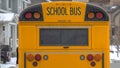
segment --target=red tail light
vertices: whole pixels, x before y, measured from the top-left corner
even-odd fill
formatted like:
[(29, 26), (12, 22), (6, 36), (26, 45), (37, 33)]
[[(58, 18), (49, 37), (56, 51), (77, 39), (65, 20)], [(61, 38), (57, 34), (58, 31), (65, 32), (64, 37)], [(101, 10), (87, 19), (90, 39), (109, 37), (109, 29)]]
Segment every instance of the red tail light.
[(103, 17), (103, 13), (99, 12), (97, 14), (96, 12), (96, 16), (98, 19), (102, 19)]
[(91, 66), (95, 66), (97, 64), (95, 62), (91, 62)]
[(92, 61), (94, 58), (92, 54), (89, 54), (87, 57), (88, 62), (89, 61)]
[(33, 66), (37, 66), (39, 64), (37, 62), (33, 62)]
[(35, 56), (35, 60), (40, 61), (41, 59), (41, 55), (40, 54), (36, 54)]
[(32, 18), (32, 13), (29, 12), (25, 14), (25, 18), (28, 19)]

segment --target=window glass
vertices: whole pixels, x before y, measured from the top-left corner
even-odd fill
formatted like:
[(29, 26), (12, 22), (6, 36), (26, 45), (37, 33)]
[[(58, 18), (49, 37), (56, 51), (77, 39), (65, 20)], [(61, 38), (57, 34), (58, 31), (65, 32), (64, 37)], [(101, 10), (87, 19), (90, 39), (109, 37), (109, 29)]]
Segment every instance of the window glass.
[(12, 9), (12, 0), (8, 0), (8, 8), (11, 9)]
[(83, 28), (85, 29), (81, 28), (83, 29), (57, 29), (53, 28), (55, 29), (40, 29), (40, 34), (39, 32), (40, 36), (40, 45), (43, 46), (66, 46), (64, 45), (71, 46), (87, 46), (88, 44), (88, 29)]

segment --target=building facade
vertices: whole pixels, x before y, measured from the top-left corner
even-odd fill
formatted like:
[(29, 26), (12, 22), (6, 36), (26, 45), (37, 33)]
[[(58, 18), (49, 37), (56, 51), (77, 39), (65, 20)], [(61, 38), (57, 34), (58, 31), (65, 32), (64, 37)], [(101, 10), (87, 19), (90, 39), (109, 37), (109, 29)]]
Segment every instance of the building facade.
[(15, 51), (16, 53), (16, 49), (18, 46), (18, 35), (17, 32), (18, 34), (17, 26), (19, 13), (26, 7), (28, 6), (26, 5), (31, 3), (31, 1), (29, 0), (0, 0), (0, 45), (9, 45), (12, 49), (13, 54)]

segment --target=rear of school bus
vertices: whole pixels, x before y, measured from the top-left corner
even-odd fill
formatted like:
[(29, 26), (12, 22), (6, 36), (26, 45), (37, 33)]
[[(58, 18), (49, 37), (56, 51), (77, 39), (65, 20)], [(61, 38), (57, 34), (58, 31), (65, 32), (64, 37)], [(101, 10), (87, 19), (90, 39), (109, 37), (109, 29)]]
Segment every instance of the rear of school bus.
[(96, 6), (84, 3), (78, 2), (45, 2), (47, 3), (43, 3), (31, 6), (22, 11), (19, 18), (19, 64), (19, 68), (110, 68), (109, 65), (109, 30), (110, 32), (109, 23), (110, 25), (109, 20), (107, 13), (102, 9)]

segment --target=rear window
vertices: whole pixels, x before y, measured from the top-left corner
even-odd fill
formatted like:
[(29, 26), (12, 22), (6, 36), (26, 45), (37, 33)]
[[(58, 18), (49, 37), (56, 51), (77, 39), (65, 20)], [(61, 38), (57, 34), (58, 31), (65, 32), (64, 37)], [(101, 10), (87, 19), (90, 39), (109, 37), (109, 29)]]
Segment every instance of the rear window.
[(42, 28), (42, 30), (41, 28), (39, 32), (41, 33), (39, 33), (40, 37), (39, 35), (40, 39), (40, 46), (66, 46), (64, 45), (71, 46), (88, 46), (88, 29), (87, 28), (83, 28), (75, 29), (77, 28), (73, 29), (65, 29), (51, 28)]

